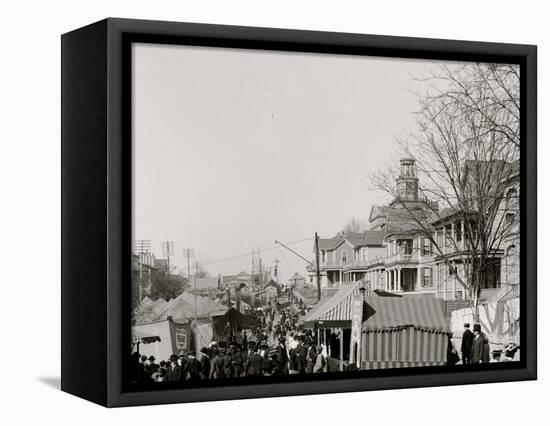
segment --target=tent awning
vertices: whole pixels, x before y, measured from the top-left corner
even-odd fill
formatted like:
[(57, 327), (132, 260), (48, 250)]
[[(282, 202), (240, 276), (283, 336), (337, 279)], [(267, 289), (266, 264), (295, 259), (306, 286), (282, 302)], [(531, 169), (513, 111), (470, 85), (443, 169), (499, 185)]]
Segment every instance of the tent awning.
[(214, 320), (214, 328), (217, 333), (222, 334), (224, 331), (226, 324), (229, 322), (232, 328), (237, 330), (250, 329), (261, 326), (258, 322), (252, 318), (246, 315), (241, 313), (234, 308), (230, 308), (223, 316), (221, 316)]
[(360, 294), (360, 289), (362, 285), (359, 281), (345, 285), (334, 294), (323, 302), (323, 298), (304, 318), (304, 325), (308, 328), (312, 328), (312, 324), (322, 322), (326, 324), (337, 323), (342, 325), (336, 326), (323, 325), (325, 328), (334, 327), (339, 327), (350, 328), (352, 317), (352, 302), (354, 296)]
[(441, 300), (433, 297), (387, 297), (371, 296), (366, 298), (366, 302), (364, 310), (362, 329), (364, 332), (389, 330), (394, 329), (404, 328), (412, 326), (417, 329), (446, 333), (450, 332), (450, 328), (444, 314), (443, 305)]
[(132, 333), (133, 336), (139, 339), (142, 344), (148, 344), (161, 341), (161, 339), (159, 336), (153, 335), (137, 330), (133, 330)]

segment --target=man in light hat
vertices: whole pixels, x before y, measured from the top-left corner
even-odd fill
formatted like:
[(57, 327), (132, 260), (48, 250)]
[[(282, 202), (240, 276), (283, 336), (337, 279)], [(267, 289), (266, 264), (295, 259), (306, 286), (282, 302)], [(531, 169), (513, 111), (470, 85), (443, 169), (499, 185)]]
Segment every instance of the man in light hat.
[(326, 362), (325, 358), (322, 353), (323, 349), (319, 346), (317, 349), (317, 355), (315, 363), (313, 368), (313, 372), (316, 373), (324, 372), (325, 370)]

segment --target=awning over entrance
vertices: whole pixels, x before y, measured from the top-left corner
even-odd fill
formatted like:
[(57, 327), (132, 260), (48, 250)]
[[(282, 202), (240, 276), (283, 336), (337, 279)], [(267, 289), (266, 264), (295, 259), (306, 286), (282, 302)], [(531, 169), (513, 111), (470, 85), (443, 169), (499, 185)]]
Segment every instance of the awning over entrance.
[(353, 282), (344, 286), (335, 294), (324, 301), (322, 300), (308, 313), (304, 319), (304, 326), (307, 328), (351, 328), (352, 312), (352, 301), (354, 296), (360, 293), (360, 289), (364, 284), (360, 282)]
[(406, 328), (411, 326), (417, 329), (422, 330), (445, 333), (450, 333), (450, 328), (446, 320), (441, 299), (430, 297), (391, 297), (369, 296), (366, 300), (364, 316), (364, 321), (362, 325), (363, 332), (392, 330), (402, 328)]

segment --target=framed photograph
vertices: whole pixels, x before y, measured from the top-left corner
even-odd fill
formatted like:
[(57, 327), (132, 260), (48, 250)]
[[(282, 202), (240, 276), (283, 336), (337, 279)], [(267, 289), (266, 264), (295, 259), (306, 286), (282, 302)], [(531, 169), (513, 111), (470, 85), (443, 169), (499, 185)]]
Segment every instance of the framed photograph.
[(108, 407), (464, 384), (536, 379), (536, 46), (118, 19), (111, 18), (62, 35), (62, 390)]

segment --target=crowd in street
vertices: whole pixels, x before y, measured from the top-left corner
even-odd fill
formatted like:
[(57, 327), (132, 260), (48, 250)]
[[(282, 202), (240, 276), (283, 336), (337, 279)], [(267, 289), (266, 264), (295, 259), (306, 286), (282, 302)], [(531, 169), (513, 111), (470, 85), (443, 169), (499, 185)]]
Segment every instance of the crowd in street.
[(162, 360), (157, 364), (154, 357), (141, 356), (136, 351), (132, 356), (131, 365), (132, 381), (136, 383), (169, 382), (177, 382), (261, 376), (274, 376), (292, 374), (307, 374), (325, 372), (327, 368), (326, 358), (323, 352), (323, 346), (314, 344), (314, 339), (310, 331), (304, 334), (296, 335), (291, 332), (288, 338), (281, 334), (274, 345), (269, 345), (265, 339), (259, 342), (252, 340), (238, 344), (234, 338), (225, 348), (215, 342), (209, 347), (203, 347), (198, 354), (192, 351), (171, 355), (169, 360)]
[[(204, 347), (197, 353), (193, 351), (183, 351), (157, 363), (154, 356), (147, 356), (134, 352), (131, 358), (131, 380), (135, 383), (172, 382), (182, 382), (247, 377), (321, 373), (329, 371), (328, 364), (327, 351), (337, 359), (339, 355), (339, 336), (333, 334), (326, 339), (326, 345), (320, 342), (312, 330), (302, 330), (298, 323), (298, 314), (288, 310), (265, 309), (254, 313), (254, 318), (259, 326), (248, 331), (244, 330), (236, 337), (231, 327), (226, 327), (222, 341), (210, 343), (209, 347)], [(451, 337), (449, 337), (447, 356), (447, 365), (454, 365), (460, 362), (464, 365), (478, 364), (513, 359), (519, 347), (515, 345), (508, 345), (503, 352), (504, 360), (496, 350), (491, 354), (488, 337), (482, 332), (480, 324), (474, 324), (472, 333), (469, 323), (465, 323), (461, 341), (460, 356)]]

